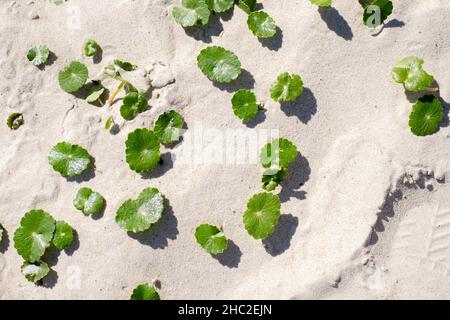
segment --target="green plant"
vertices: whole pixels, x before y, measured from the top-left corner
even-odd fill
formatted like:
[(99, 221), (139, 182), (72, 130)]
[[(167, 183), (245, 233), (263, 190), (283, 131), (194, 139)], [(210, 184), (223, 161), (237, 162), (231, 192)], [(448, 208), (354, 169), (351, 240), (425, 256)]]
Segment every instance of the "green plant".
[(136, 233), (137, 232), (142, 232), (149, 229), (154, 224), (159, 221), (162, 216), (164, 209), (164, 198), (157, 188), (146, 188), (141, 192), (136, 200), (130, 199), (124, 202), (117, 211), (115, 219), (116, 222), (122, 229)]
[(60, 87), (65, 91), (69, 93), (74, 93), (81, 89), (85, 84), (89, 76), (88, 70), (86, 66), (82, 63), (78, 61), (72, 61), (68, 66), (62, 69), (59, 73), (58, 78)]
[(45, 64), (48, 60), (50, 53), (50, 51), (47, 45), (39, 45), (41, 46), (31, 48), (27, 53), (27, 59), (35, 66), (39, 66)]
[(197, 227), (195, 232), (195, 236), (197, 243), (209, 253), (215, 255), (223, 253), (227, 249), (228, 245), (228, 241), (223, 232), (222, 228), (217, 227), (209, 224), (202, 224)]
[(4, 229), (2, 225), (0, 223), (0, 244), (2, 242)]
[(207, 4), (204, 0), (182, 0), (182, 6), (175, 6), (172, 11), (172, 14), (176, 22), (184, 27), (188, 27), (200, 24), (205, 25), (208, 23), (210, 15), (210, 11)]
[(16, 130), (21, 126), (24, 124), (24, 118), (22, 113), (13, 113), (9, 115), (7, 119), (7, 125), (10, 129), (15, 130)]
[(87, 150), (86, 150), (80, 146), (68, 143), (69, 142), (60, 142), (53, 147), (50, 152), (48, 158), (50, 165), (52, 165), (53, 169), (58, 172), (65, 177), (72, 177), (77, 176), (81, 174), (87, 170), (92, 164), (92, 158)]
[(392, 1), (388, 0), (359, 0), (360, 3), (364, 10), (363, 15), (363, 21), (365, 25), (371, 28), (374, 28), (384, 23), (385, 20), (391, 15), (393, 10), (393, 6)]
[(272, 234), (278, 224), (281, 206), (279, 198), (271, 193), (264, 192), (254, 195), (247, 204), (247, 209), (243, 217), (244, 226), (248, 233), (255, 239), (263, 239)]
[(426, 90), (431, 91), (437, 91), (437, 88), (429, 88), (433, 85), (434, 77), (428, 74), (423, 68), (424, 60), (420, 58), (414, 56), (410, 56), (403, 59), (398, 62), (397, 63), (392, 70), (391, 74), (395, 82), (402, 83), (407, 91), (417, 92)]
[(173, 143), (179, 141), (182, 133), (181, 130), (184, 124), (183, 118), (177, 111), (171, 110), (160, 115), (155, 122), (154, 128), (154, 132), (157, 137), (162, 144), (168, 145)]
[(234, 4), (234, 0), (206, 0), (207, 3), (210, 10), (215, 12), (217, 13), (221, 13), (227, 11), (232, 8)]
[(84, 187), (79, 189), (74, 200), (73, 199), (73, 204), (75, 208), (81, 211), (86, 215), (91, 215), (99, 213), (104, 207), (106, 202), (104, 198), (100, 193), (96, 192), (89, 188)]
[(332, 0), (310, 0), (311, 4), (317, 5), (321, 7), (327, 7), (331, 6), (332, 2)]
[(237, 3), (238, 7), (248, 14), (249, 14), (257, 9), (257, 1), (255, 0), (237, 0)]
[(87, 57), (94, 57), (100, 51), (100, 47), (96, 41), (92, 39), (90, 39), (86, 41), (83, 46), (83, 54)]
[(281, 102), (286, 102), (293, 101), (300, 97), (303, 91), (303, 82), (300, 76), (296, 74), (290, 74), (286, 72), (279, 75), (276, 81), (272, 86), (270, 90), (271, 97), (274, 101)]
[(117, 59), (115, 59), (114, 62), (114, 64), (125, 71), (129, 71), (127, 72), (133, 71), (137, 69), (137, 66), (129, 62)]
[(245, 122), (252, 120), (256, 115), (258, 111), (263, 109), (263, 106), (257, 102), (255, 94), (249, 90), (245, 89), (239, 89), (233, 96), (231, 102), (234, 113), (236, 116)]
[(109, 116), (106, 120), (105, 123), (105, 127), (104, 125), (105, 130), (110, 130), (113, 124), (115, 124), (113, 116)]
[(275, 22), (271, 16), (265, 12), (261, 11), (251, 12), (248, 16), (247, 23), (249, 28), (256, 37), (262, 38), (266, 38), (273, 37), (276, 33), (277, 26)]
[(155, 288), (152, 284), (145, 283), (139, 285), (134, 289), (130, 298), (130, 300), (160, 300), (160, 296)]
[(116, 59), (113, 64), (108, 65), (104, 68), (103, 73), (105, 76), (113, 79), (119, 81), (119, 85), (110, 97), (107, 103), (111, 106), (114, 102), (115, 98), (122, 89), (125, 88), (127, 92), (138, 92), (138, 90), (127, 80), (122, 77), (120, 70), (128, 71), (132, 71), (136, 69), (136, 66), (131, 63)]
[(444, 111), (439, 99), (432, 95), (426, 95), (418, 99), (418, 100), (414, 105), (409, 117), (409, 125), (411, 130), (415, 135), (419, 136), (423, 136), (430, 135), (436, 132), (440, 124), (444, 117)]
[(21, 267), (21, 271), (27, 280), (31, 282), (36, 283), (42, 279), (46, 276), (47, 276), (50, 271), (50, 269), (47, 263), (41, 261), (32, 263), (30, 262), (24, 261)]
[(144, 93), (138, 92), (130, 92), (123, 98), (123, 103), (120, 109), (121, 116), (126, 120), (132, 120), (136, 117), (138, 113), (142, 113), (148, 109), (148, 103)]
[(197, 57), (198, 66), (205, 76), (212, 81), (215, 81), (221, 83), (228, 83), (234, 80), (238, 77), (241, 72), (241, 64), (237, 56), (233, 53), (221, 47), (217, 46), (211, 46), (202, 50)]
[(90, 87), (86, 98), (86, 102), (91, 103), (99, 102), (101, 106), (102, 105), (105, 104), (104, 103), (102, 99), (103, 94), (104, 96), (105, 90), (105, 89), (100, 83), (96, 82)]
[(73, 241), (74, 238), (73, 229), (67, 222), (63, 221), (57, 221), (55, 225), (55, 232), (53, 236), (52, 242), (55, 247), (61, 250), (65, 249), (71, 245)]
[(137, 129), (129, 134), (126, 143), (126, 160), (132, 170), (141, 173), (149, 172), (154, 169), (160, 160), (160, 143), (158, 138), (152, 130), (144, 128), (142, 129)]

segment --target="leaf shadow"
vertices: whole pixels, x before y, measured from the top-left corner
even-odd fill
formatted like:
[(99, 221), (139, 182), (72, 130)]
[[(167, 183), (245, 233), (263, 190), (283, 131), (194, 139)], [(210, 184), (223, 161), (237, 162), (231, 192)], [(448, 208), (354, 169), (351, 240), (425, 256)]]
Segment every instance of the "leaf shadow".
[(285, 102), (281, 103), (281, 109), (288, 117), (295, 116), (299, 119), (302, 123), (307, 124), (317, 112), (317, 101), (313, 93), (309, 88), (305, 87), (303, 90), (301, 97), (294, 101), (290, 102)]
[(266, 109), (262, 109), (264, 110), (259, 110), (253, 119), (248, 122), (244, 122), (245, 125), (249, 128), (254, 128), (258, 125), (262, 123), (266, 118)]
[(350, 26), (346, 21), (335, 8), (331, 7), (319, 7), (318, 11), (322, 20), (326, 23), (328, 28), (333, 31), (337, 35), (347, 41), (351, 41), (353, 38), (353, 33)]
[(178, 220), (174, 214), (173, 209), (170, 204), (168, 199), (165, 199), (165, 209), (162, 217), (160, 221), (159, 221), (148, 230), (141, 233), (126, 232), (130, 237), (136, 240), (140, 243), (144, 245), (149, 246), (154, 249), (163, 249), (167, 247), (169, 243), (169, 240), (176, 240), (178, 233)]
[(4, 254), (8, 249), (10, 244), (9, 234), (7, 230), (3, 227), (0, 227), (3, 231), (3, 235), (1, 240), (0, 241), (0, 253)]
[(379, 35), (383, 32), (384, 29), (389, 28), (400, 28), (404, 26), (405, 26), (405, 24), (404, 22), (397, 19), (393, 19), (388, 22), (389, 23), (383, 24), (383, 25), (377, 33), (371, 35), (374, 37), (378, 36)]
[(96, 54), (93, 58), (93, 62), (94, 64), (98, 64), (102, 62), (103, 58), (103, 50), (100, 46)]
[(267, 38), (258, 38), (258, 39), (262, 46), (267, 48), (273, 51), (277, 51), (282, 47), (283, 41), (283, 33), (281, 29), (277, 26), (276, 29), (276, 33), (273, 37)]
[(73, 231), (73, 240), (70, 246), (65, 249), (64, 248), (65, 253), (69, 256), (72, 256), (75, 251), (79, 249), (80, 245), (78, 233), (74, 228)]
[(286, 202), (292, 198), (302, 200), (306, 199), (306, 192), (298, 190), (309, 180), (311, 173), (311, 169), (308, 160), (299, 153), (294, 162), (294, 163), (289, 166), (289, 174), (286, 180), (281, 183), (282, 188), (279, 194), (280, 202)]
[(286, 251), (290, 247), (292, 238), (296, 231), (299, 224), (299, 219), (291, 214), (284, 214), (280, 216), (278, 224), (274, 232), (268, 237), (262, 240), (262, 242), (267, 253), (274, 257), (280, 255)]
[(39, 281), (38, 281), (37, 285), (49, 289), (54, 288), (58, 280), (58, 275), (56, 271), (52, 269), (50, 269), (49, 273), (42, 279)]
[(150, 172), (141, 175), (142, 179), (152, 179), (157, 178), (162, 176), (166, 173), (171, 169), (173, 168), (173, 161), (172, 156), (170, 152), (166, 152), (160, 156), (160, 162), (158, 166)]
[(211, 256), (224, 266), (228, 267), (229, 268), (237, 268), (239, 264), (241, 259), (242, 253), (239, 247), (233, 241), (229, 239), (228, 242), (228, 247), (226, 251), (221, 254), (217, 255), (213, 255)]
[(220, 19), (219, 15), (211, 15), (208, 24), (205, 26), (196, 26), (188, 27), (184, 28), (185, 33), (190, 37), (196, 40), (201, 41), (205, 43), (212, 43), (212, 36), (218, 36), (224, 31), (223, 25)]
[(450, 123), (449, 115), (450, 109), (450, 103), (446, 102), (443, 98), (439, 96), (438, 99), (440, 101), (444, 111), (444, 118), (441, 122), (438, 131), (442, 128), (448, 127)]
[(255, 80), (252, 74), (245, 69), (242, 69), (240, 74), (236, 80), (235, 80), (230, 83), (224, 83), (212, 82), (214, 87), (215, 87), (223, 91), (226, 91), (231, 93), (236, 91), (240, 89), (253, 89), (255, 84)]

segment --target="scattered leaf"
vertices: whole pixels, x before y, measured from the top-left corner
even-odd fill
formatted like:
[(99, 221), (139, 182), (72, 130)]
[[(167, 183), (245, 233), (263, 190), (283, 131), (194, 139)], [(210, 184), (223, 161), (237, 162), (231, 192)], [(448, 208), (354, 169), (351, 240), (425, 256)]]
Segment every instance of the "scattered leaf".
[(271, 98), (275, 101), (280, 102), (284, 102), (293, 101), (300, 97), (303, 91), (303, 83), (301, 78), (299, 75), (295, 74), (290, 75), (290, 74), (286, 72), (279, 75), (276, 81), (272, 86), (270, 90)]
[(261, 106), (257, 103), (255, 94), (249, 90), (245, 89), (239, 89), (233, 96), (231, 101), (233, 110), (235, 115), (239, 118), (245, 122), (247, 122), (254, 118)]
[(398, 83), (403, 83), (406, 90), (416, 92), (425, 90), (429, 88), (432, 84), (434, 80), (434, 77), (423, 70), (424, 59), (419, 58), (414, 56), (410, 56), (405, 58), (401, 60), (396, 64), (392, 70), (392, 76), (394, 80)]
[(276, 33), (276, 29), (277, 27), (275, 22), (271, 16), (265, 12), (261, 11), (257, 11), (255, 12), (251, 12), (248, 16), (247, 24), (249, 28), (256, 37), (262, 38), (266, 38), (273, 37)]
[(198, 244), (203, 248), (209, 253), (214, 255), (223, 253), (227, 249), (228, 245), (228, 241), (221, 229), (215, 226), (208, 224), (202, 224), (196, 228), (195, 235)]
[(145, 284), (141, 284), (134, 289), (132, 294), (130, 300), (160, 300), (160, 297), (157, 291), (154, 286), (150, 284), (144, 283)]
[(238, 3), (238, 7), (248, 14), (249, 14), (257, 9), (257, 1), (255, 0), (239, 0)]
[(205, 76), (212, 81), (216, 81), (220, 83), (228, 83), (234, 80), (238, 77), (241, 72), (241, 64), (237, 56), (233, 53), (221, 47), (217, 46), (211, 46), (206, 48), (201, 51), (197, 58), (198, 66)]
[(57, 221), (55, 225), (55, 231), (52, 242), (55, 247), (61, 250), (65, 249), (71, 245), (73, 241), (74, 237), (73, 230), (72, 228), (67, 222), (63, 221)]
[(419, 136), (423, 136), (430, 135), (436, 132), (440, 124), (444, 117), (444, 111), (439, 99), (432, 95), (426, 95), (418, 99), (418, 100), (414, 105), (409, 117), (409, 125), (411, 130), (415, 135)]
[(393, 10), (393, 6), (392, 1), (388, 0), (358, 0), (362, 6), (364, 10), (363, 15), (363, 21), (365, 25), (371, 28), (374, 28), (384, 23), (385, 20), (391, 15)]
[(277, 170), (271, 169), (264, 170), (263, 177), (262, 176), (263, 189), (267, 191), (271, 191), (275, 190), (288, 175), (288, 169), (286, 168), (281, 168)]
[(139, 92), (130, 92), (123, 98), (123, 103), (120, 109), (121, 116), (126, 120), (132, 120), (136, 117), (138, 113), (142, 113), (148, 109), (148, 103), (146, 98), (144, 94)]
[(103, 102), (101, 99), (101, 98), (105, 91), (105, 88), (100, 84), (94, 84), (89, 90), (86, 98), (86, 102), (91, 103), (100, 102), (100, 104), (103, 104)]
[(99, 52), (100, 48), (100, 47), (96, 41), (92, 39), (90, 39), (86, 41), (83, 47), (83, 52), (86, 57), (92, 57), (96, 55)]
[(210, 10), (215, 12), (217, 13), (221, 13), (227, 11), (232, 8), (234, 4), (234, 0), (206, 0), (207, 3)]
[(46, 262), (36, 262), (32, 263), (30, 262), (24, 261), (21, 267), (21, 271), (22, 273), (28, 281), (35, 283), (47, 276), (50, 271), (50, 269)]
[(23, 115), (22, 113), (13, 113), (9, 115), (7, 121), (7, 125), (10, 129), (15, 130), (16, 130), (21, 126), (24, 124), (24, 120)]
[(63, 90), (69, 93), (75, 92), (79, 90), (83, 87), (87, 80), (89, 75), (87, 67), (82, 63), (77, 61), (73, 61), (66, 67), (59, 72), (58, 78), (60, 86)]
[(271, 193), (264, 192), (255, 195), (250, 199), (247, 205), (247, 209), (244, 215), (243, 220), (245, 228), (252, 237), (256, 239), (263, 239), (272, 234), (279, 221), (280, 211), (281, 206), (279, 198)]
[(60, 173), (65, 177), (73, 177), (81, 174), (87, 170), (90, 165), (92, 165), (92, 158), (87, 150), (77, 145), (71, 144), (67, 142), (60, 142), (53, 147), (49, 154), (48, 159), (54, 170)]
[(317, 5), (321, 7), (326, 7), (331, 6), (332, 2), (332, 0), (310, 0), (311, 4)]
[(141, 173), (149, 172), (154, 169), (160, 160), (160, 143), (158, 138), (152, 130), (144, 128), (142, 129), (137, 129), (129, 134), (126, 143), (126, 160), (132, 170)]
[(73, 204), (75, 208), (81, 211), (86, 215), (90, 215), (99, 213), (103, 209), (106, 202), (104, 198), (100, 193), (96, 192), (89, 188), (84, 187), (79, 189), (75, 198), (73, 201)]
[(275, 139), (270, 143), (266, 144), (262, 149), (260, 155), (260, 161), (263, 168), (268, 169), (274, 169), (276, 173), (280, 168), (286, 168), (294, 161), (298, 154), (297, 148), (292, 142), (287, 139), (283, 138)]
[(205, 25), (208, 23), (210, 15), (210, 11), (207, 4), (206, 4), (205, 0), (182, 0), (182, 6), (175, 6), (172, 11), (172, 14), (176, 22), (184, 27), (188, 27), (193, 26), (198, 24)]
[(116, 59), (115, 61), (114, 59), (114, 64), (119, 67), (125, 71), (134, 71), (137, 67), (137, 66), (129, 62), (124, 61)]
[(50, 52), (48, 47), (46, 46), (48, 45), (39, 45), (41, 46), (31, 48), (27, 53), (27, 59), (35, 66), (39, 66), (45, 64), (48, 60)]
[(111, 126), (115, 123), (114, 120), (113, 116), (109, 116), (106, 121), (105, 124), (105, 130), (110, 130)]
[(160, 115), (156, 121), (154, 127), (154, 132), (157, 137), (162, 144), (169, 145), (180, 140), (182, 128), (184, 124), (184, 121), (182, 117), (177, 111), (171, 110)]

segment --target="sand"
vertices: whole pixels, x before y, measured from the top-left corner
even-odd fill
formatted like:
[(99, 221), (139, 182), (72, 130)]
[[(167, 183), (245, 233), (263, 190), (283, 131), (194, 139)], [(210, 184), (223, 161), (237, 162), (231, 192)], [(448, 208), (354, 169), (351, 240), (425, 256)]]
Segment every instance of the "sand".
[[(0, 222), (8, 232), (0, 247), (0, 299), (127, 299), (136, 284), (158, 280), (162, 299), (238, 298), (261, 299), (371, 299), (450, 298), (450, 261), (449, 138), (448, 116), (436, 134), (423, 138), (412, 135), (407, 124), (413, 98), (391, 79), (390, 68), (400, 59), (413, 54), (425, 58), (425, 69), (436, 77), (447, 114), (450, 100), (450, 5), (447, 0), (394, 1), (395, 9), (385, 29), (373, 31), (361, 24), (361, 8), (356, 1), (336, 0), (333, 9), (319, 11), (306, 0), (264, 0), (263, 7), (276, 21), (280, 29), (275, 39), (260, 42), (247, 30), (245, 14), (237, 8), (219, 18), (214, 17), (206, 29), (187, 32), (173, 21), (169, 10), (179, 0), (70, 0), (60, 7), (43, 0), (0, 1), (0, 120), (15, 112), (23, 112), (26, 124), (16, 131), (0, 125)], [(87, 64), (93, 78), (109, 60), (116, 58), (130, 61), (152, 72), (144, 78), (142, 70), (133, 75), (142, 88), (155, 87), (150, 101), (151, 109), (130, 122), (120, 124), (121, 130), (113, 135), (103, 129), (103, 122), (111, 113), (116, 114), (121, 102), (108, 109), (93, 106), (59, 89), (56, 73), (70, 61), (78, 59)], [(261, 191), (260, 170), (256, 158), (260, 148), (274, 132), (293, 141), (301, 152), (280, 192), (282, 215), (276, 232), (263, 242), (252, 239), (243, 227), (242, 216), (249, 197)], [(21, 259), (14, 248), (12, 236), (24, 212), (39, 207), (70, 223), (77, 231), (76, 243), (67, 251), (49, 251), (45, 258), (54, 270), (40, 287), (28, 282), (20, 272)], [(125, 161), (124, 144), (128, 133), (138, 127), (151, 127), (157, 115), (172, 108), (181, 113), (187, 122), (186, 138), (175, 148), (164, 148), (164, 165), (144, 177), (131, 171)], [(115, 212), (125, 199), (136, 197), (144, 187), (157, 187), (169, 201), (163, 220), (149, 232), (136, 236), (119, 229), (114, 220)], [(231, 85), (215, 85), (198, 70), (195, 59), (199, 51), (210, 44), (220, 45), (238, 54), (245, 72)], [(95, 158), (96, 173), (69, 181), (54, 172), (46, 160), (52, 145), (64, 140), (85, 146)], [(283, 71), (302, 74), (306, 89), (298, 102), (282, 106), (270, 100), (268, 91), (276, 76)], [(215, 259), (197, 245), (192, 232), (203, 222), (221, 225), (231, 241), (229, 251)], [(248, 127), (233, 115), (230, 102), (233, 92), (241, 88), (251, 88), (268, 110)], [(108, 205), (100, 218), (86, 217), (72, 206), (72, 198), (82, 185), (103, 193)], [(45, 42), (55, 55), (41, 71), (24, 59), (28, 48)], [(82, 57), (81, 46), (86, 39), (95, 38), (104, 50), (101, 62)], [(248, 149), (248, 158), (224, 141), (232, 134), (254, 138)]]

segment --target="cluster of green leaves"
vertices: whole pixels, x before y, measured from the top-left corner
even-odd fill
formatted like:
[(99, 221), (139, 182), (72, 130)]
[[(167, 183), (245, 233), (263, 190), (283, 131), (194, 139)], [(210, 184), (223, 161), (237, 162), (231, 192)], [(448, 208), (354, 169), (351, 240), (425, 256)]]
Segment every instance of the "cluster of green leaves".
[(256, 239), (264, 239), (274, 232), (279, 220), (281, 204), (278, 196), (272, 194), (267, 192), (263, 192), (253, 196), (247, 203), (247, 209), (243, 216), (243, 220), (245, 228), (252, 237)]
[(311, 4), (318, 5), (316, 6), (323, 7), (327, 7), (331, 6), (332, 2), (332, 0), (310, 0)]
[(99, 52), (101, 48), (100, 47), (96, 41), (92, 39), (90, 39), (86, 41), (83, 46), (83, 52), (84, 56), (88, 57), (92, 57), (96, 56)]
[(147, 230), (154, 224), (159, 221), (162, 216), (164, 209), (164, 196), (155, 188), (145, 188), (139, 195), (137, 199), (130, 199), (125, 201), (116, 212), (115, 222), (123, 229), (130, 232), (142, 232)]
[(13, 239), (15, 247), (18, 253), (24, 260), (21, 270), (24, 275), (28, 280), (36, 283), (47, 275), (50, 269), (46, 263), (40, 260), (47, 249), (52, 244), (57, 248), (62, 250), (68, 247), (72, 244), (74, 236), (72, 227), (67, 223), (63, 221), (57, 221), (49, 214), (42, 210), (31, 210), (24, 215), (20, 222), (19, 228), (15, 231)]
[(159, 294), (153, 284), (145, 283), (139, 285), (134, 289), (130, 298), (130, 300), (160, 300), (160, 298)]
[(392, 76), (394, 80), (398, 83), (402, 83), (407, 91), (417, 92), (422, 91), (429, 89), (433, 85), (434, 77), (426, 72), (423, 68), (424, 60), (420, 58), (414, 56), (410, 56), (398, 61), (392, 70)]
[(197, 243), (209, 253), (215, 255), (223, 253), (227, 249), (228, 245), (228, 241), (221, 227), (217, 227), (209, 224), (202, 224), (197, 227), (195, 231), (195, 236)]
[(270, 91), (271, 97), (274, 101), (279, 102), (288, 102), (293, 101), (300, 97), (303, 91), (303, 82), (300, 76), (296, 74), (291, 74), (284, 72), (278, 76), (276, 81), (271, 87)]
[(106, 202), (104, 198), (100, 193), (96, 192), (89, 188), (84, 187), (79, 189), (74, 200), (73, 199), (73, 204), (75, 208), (81, 211), (86, 215), (91, 215), (99, 213), (104, 207)]
[(46, 63), (48, 60), (50, 53), (50, 51), (47, 45), (39, 45), (41, 46), (34, 47), (28, 50), (27, 55), (26, 55), (28, 60), (35, 66), (40, 66)]
[(239, 89), (233, 96), (231, 102), (233, 111), (236, 116), (245, 122), (252, 120), (256, 115), (258, 111), (263, 109), (262, 104), (258, 103), (255, 94), (249, 90), (245, 89)]
[(123, 88), (129, 93), (134, 92), (138, 93), (138, 90), (127, 80), (122, 77), (121, 71), (125, 71), (127, 72), (134, 71), (137, 67), (137, 66), (129, 62), (117, 59), (115, 59), (112, 64), (105, 67), (103, 73), (105, 76), (113, 79), (119, 81), (119, 85), (112, 95), (110, 97), (108, 102), (111, 107), (116, 97)]
[(371, 28), (375, 28), (380, 25), (384, 23), (388, 17), (392, 14), (393, 10), (393, 5), (392, 1), (388, 0), (359, 0), (359, 2), (363, 8), (364, 12), (363, 13), (363, 21), (365, 25)]
[(15, 130), (16, 130), (21, 126), (24, 124), (24, 120), (23, 115), (22, 113), (13, 113), (9, 115), (7, 119), (7, 125), (10, 129)]
[(67, 177), (74, 177), (80, 175), (86, 171), (92, 164), (92, 158), (88, 151), (80, 146), (68, 143), (63, 141), (55, 145), (51, 150), (48, 156), (48, 161), (55, 171), (59, 172), (62, 176)]
[(221, 83), (229, 83), (232, 81), (237, 79), (241, 72), (241, 64), (238, 57), (234, 53), (219, 46), (209, 46), (201, 51), (197, 58), (198, 66), (205, 76), (212, 81), (215, 81)]
[(78, 61), (72, 61), (68, 66), (62, 69), (59, 73), (58, 78), (60, 87), (65, 91), (69, 93), (74, 93), (80, 90), (85, 84), (89, 76), (88, 68), (82, 63)]

